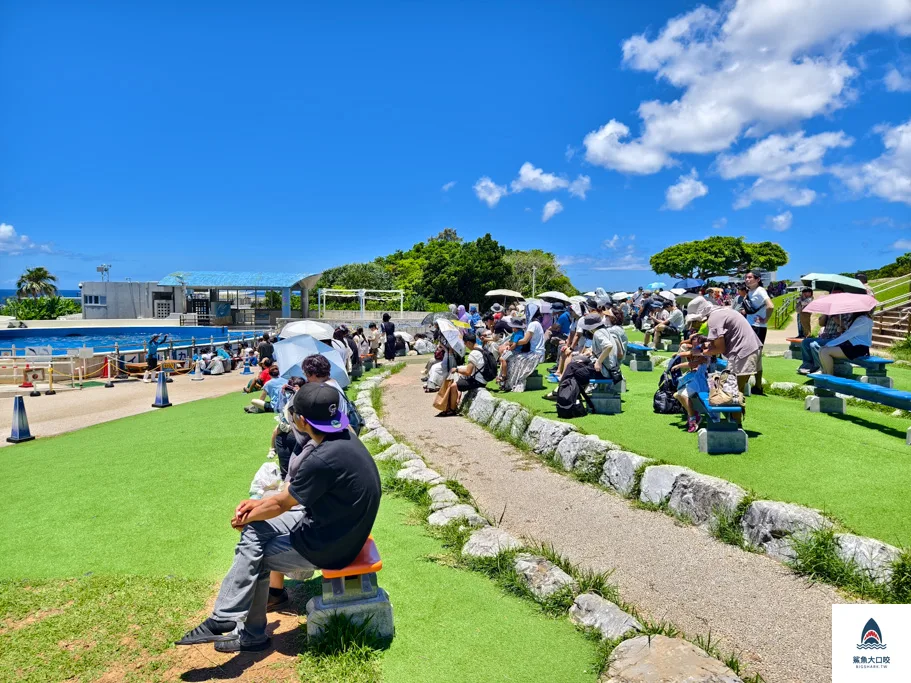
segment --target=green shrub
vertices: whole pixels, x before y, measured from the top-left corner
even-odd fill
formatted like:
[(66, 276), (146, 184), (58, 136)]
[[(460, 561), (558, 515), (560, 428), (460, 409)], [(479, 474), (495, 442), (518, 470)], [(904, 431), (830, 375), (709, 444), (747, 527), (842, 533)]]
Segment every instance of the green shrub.
[(57, 296), (22, 299), (8, 299), (0, 309), (0, 315), (12, 316), (20, 320), (53, 320), (62, 316), (76, 314), (81, 312), (81, 305), (75, 301)]

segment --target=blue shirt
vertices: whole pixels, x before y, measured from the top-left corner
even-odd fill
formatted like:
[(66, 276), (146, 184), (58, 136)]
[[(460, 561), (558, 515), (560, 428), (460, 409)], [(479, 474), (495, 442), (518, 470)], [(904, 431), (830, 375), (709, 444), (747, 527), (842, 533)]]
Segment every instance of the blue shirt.
[(476, 313), (471, 314), (469, 320), (469, 321), (473, 328), (475, 325), (481, 321), (481, 316), (478, 312), (474, 312)]
[(560, 326), (561, 332), (563, 335), (567, 335), (571, 332), (572, 328), (572, 321), (569, 312), (564, 311), (557, 319), (556, 321)]
[(231, 357), (229, 353), (224, 349), (218, 349), (217, 354), (220, 357), (224, 359), (230, 359)]
[(279, 400), (279, 396), (281, 389), (287, 383), (285, 379), (279, 378), (274, 378), (266, 382), (263, 389), (267, 394), (272, 405), (277, 405)]
[(157, 356), (157, 352), (159, 347), (159, 342), (148, 341), (148, 356), (152, 357)]

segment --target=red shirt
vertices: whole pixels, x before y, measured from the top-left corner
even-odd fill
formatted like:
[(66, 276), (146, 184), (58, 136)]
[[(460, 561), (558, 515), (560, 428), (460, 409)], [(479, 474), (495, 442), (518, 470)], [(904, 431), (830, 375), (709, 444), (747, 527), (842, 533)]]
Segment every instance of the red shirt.
[(270, 374), (270, 368), (264, 368), (260, 375), (260, 379), (263, 384), (267, 382), (272, 378)]

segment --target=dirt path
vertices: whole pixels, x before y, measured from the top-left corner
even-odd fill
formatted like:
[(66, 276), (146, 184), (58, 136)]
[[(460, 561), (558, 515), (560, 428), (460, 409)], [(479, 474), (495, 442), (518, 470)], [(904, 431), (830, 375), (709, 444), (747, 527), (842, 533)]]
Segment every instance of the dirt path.
[[(95, 387), (73, 391), (61, 391), (53, 396), (28, 397), (24, 398), (31, 434), (37, 438), (55, 435), (120, 418), (154, 410), (151, 406), (156, 396), (156, 385), (152, 383), (146, 384), (139, 381), (117, 382), (113, 388)], [(216, 376), (207, 376), (201, 381), (192, 381), (189, 375), (175, 376), (173, 382), (167, 385), (169, 401), (175, 405), (203, 398), (219, 396), (237, 391), (244, 387), (253, 375), (241, 375), (238, 370), (227, 374)], [(12, 421), (13, 399), (12, 395), (0, 396), (0, 446), (8, 446), (5, 440), (9, 434)]]
[(820, 682), (830, 681), (831, 604), (845, 601), (832, 587), (810, 586), (776, 561), (717, 542), (704, 533), (663, 514), (634, 508), (625, 500), (551, 470), (463, 418), (437, 418), (429, 396), (423, 393), (419, 382), (421, 367), (411, 366), (384, 382), (385, 424), (413, 445), (435, 469), (460, 481), (473, 494), (483, 512), (496, 519), (503, 515), (502, 526), (514, 534), (549, 543), (575, 563), (597, 570), (611, 570), (623, 597), (654, 620), (667, 620), (690, 635), (711, 634), (725, 652), (737, 649), (741, 659), (771, 683), (787, 681)]

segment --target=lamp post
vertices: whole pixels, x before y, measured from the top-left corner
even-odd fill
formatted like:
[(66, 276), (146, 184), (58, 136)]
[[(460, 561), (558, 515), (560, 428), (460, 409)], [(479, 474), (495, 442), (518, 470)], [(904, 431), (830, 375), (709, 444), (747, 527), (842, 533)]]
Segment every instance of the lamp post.
[(537, 267), (533, 265), (532, 268), (533, 275), (532, 288), (532, 297), (533, 299), (536, 293), (536, 273)]

